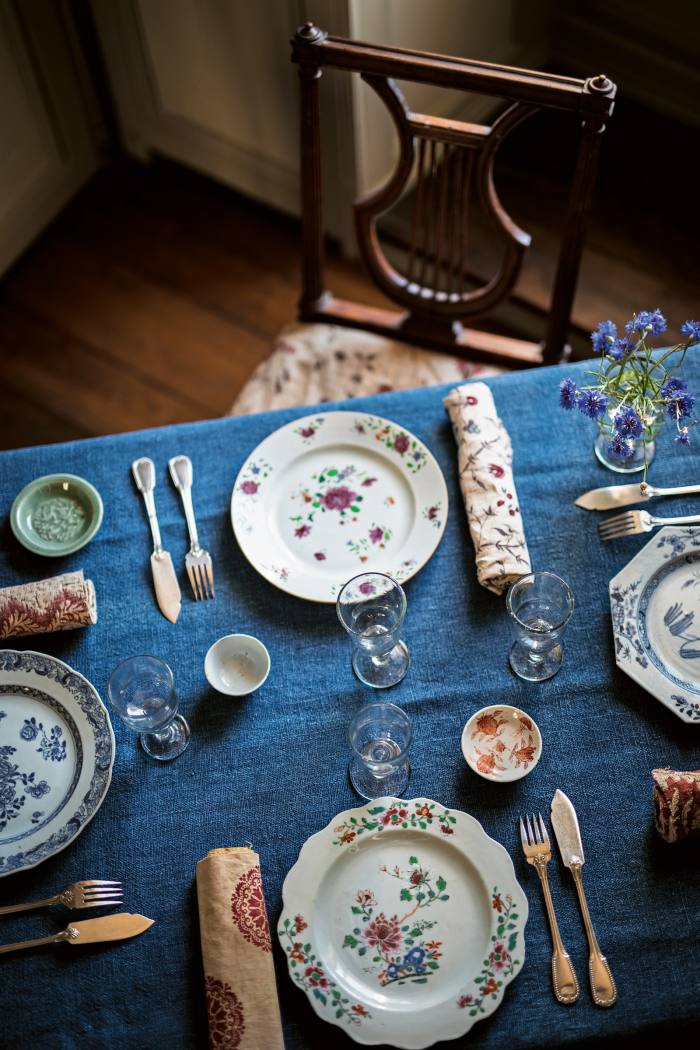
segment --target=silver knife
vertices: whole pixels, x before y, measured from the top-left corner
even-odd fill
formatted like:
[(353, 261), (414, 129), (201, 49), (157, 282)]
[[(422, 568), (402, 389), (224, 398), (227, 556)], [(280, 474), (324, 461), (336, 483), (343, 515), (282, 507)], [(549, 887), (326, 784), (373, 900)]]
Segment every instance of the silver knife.
[(151, 565), (155, 591), (159, 607), (164, 616), (175, 624), (181, 611), (181, 592), (170, 555), (163, 548), (157, 519), (153, 492), (155, 487), (155, 465), (151, 459), (144, 457), (132, 462), (132, 472), (137, 487), (143, 496), (151, 529), (154, 547), (151, 557)]
[(574, 807), (569, 798), (558, 788), (551, 803), (551, 819), (563, 863), (571, 872), (575, 883), (589, 947), (589, 978), (593, 999), (596, 1005), (603, 1007), (613, 1006), (617, 999), (617, 992), (615, 982), (606, 959), (599, 947), (593, 928), (583, 888), (581, 869), (585, 861), (578, 822)]
[(153, 925), (154, 920), (139, 914), (125, 913), (118, 913), (111, 915), (71, 923), (67, 928), (48, 937), (34, 939), (0, 946), (0, 953), (5, 953), (26, 948), (65, 942), (71, 945), (79, 945), (124, 939), (133, 937), (143, 932)]
[(575, 500), (575, 504), (589, 510), (608, 510), (643, 502), (651, 498), (700, 493), (700, 485), (665, 488), (655, 487), (643, 482), (639, 484), (630, 484), (598, 488), (588, 491)]

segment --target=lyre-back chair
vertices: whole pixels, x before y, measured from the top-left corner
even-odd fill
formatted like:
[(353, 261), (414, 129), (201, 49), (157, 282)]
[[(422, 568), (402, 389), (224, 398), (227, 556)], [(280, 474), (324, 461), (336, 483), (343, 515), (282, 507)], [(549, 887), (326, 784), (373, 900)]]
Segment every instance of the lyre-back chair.
[[(301, 88), (301, 169), (303, 249), (299, 319), (319, 328), (314, 346), (333, 347), (336, 360), (344, 360), (343, 340), (319, 335), (343, 327), (348, 344), (364, 337), (347, 377), (338, 368), (327, 388), (312, 385), (307, 398), (303, 382), (285, 399), (260, 397), (265, 382), (279, 391), (289, 373), (289, 364), (260, 366), (253, 381), (258, 387), (256, 398), (244, 392), (233, 411), (245, 411), (352, 395), (349, 378), (356, 382), (364, 364), (374, 367), (377, 350), (407, 355), (411, 344), (409, 372), (422, 377), (405, 385), (452, 380), (453, 374), (432, 364), (434, 379), (421, 374), (419, 358), (483, 362), (513, 368), (555, 363), (569, 356), (567, 338), (602, 135), (614, 104), (616, 85), (603, 74), (584, 80), (388, 46), (378, 46), (333, 36), (306, 22), (292, 39), (292, 61), (298, 65)], [(504, 210), (494, 184), (494, 158), (505, 137), (542, 108), (569, 113), (580, 125), (580, 138), (544, 337), (538, 344), (471, 328), (511, 295), (531, 239)], [(399, 309), (372, 307), (336, 298), (325, 286), (319, 93), (324, 67), (358, 73), (388, 108), (399, 140), (399, 162), (383, 186), (354, 202), (355, 231), (360, 255), (373, 282)], [(488, 126), (412, 112), (393, 78), (476, 93), (511, 103)], [(501, 256), (494, 275), (476, 285), (469, 267), (466, 231), (472, 192), (489, 222)], [(413, 215), (408, 247), (400, 263), (389, 261), (381, 242), (376, 222), (399, 201), (409, 184), (413, 189)], [(316, 374), (323, 366), (322, 352), (307, 344), (278, 344), (289, 354), (307, 355), (307, 372)]]

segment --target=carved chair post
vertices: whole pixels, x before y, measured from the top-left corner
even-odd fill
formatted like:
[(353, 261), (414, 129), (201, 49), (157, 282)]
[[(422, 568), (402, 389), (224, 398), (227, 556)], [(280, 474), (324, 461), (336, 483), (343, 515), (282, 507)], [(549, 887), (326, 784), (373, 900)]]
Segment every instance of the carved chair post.
[[(301, 318), (363, 328), (430, 349), (438, 349), (476, 360), (497, 360), (516, 368), (559, 360), (568, 354), (566, 341), (602, 132), (613, 107), (616, 85), (602, 76), (587, 81), (392, 47), (371, 45), (330, 36), (308, 22), (295, 33), (291, 60), (298, 62), (302, 88), (301, 113), (303, 243), (304, 247)], [(552, 307), (544, 344), (525, 343), (462, 327), (483, 317), (512, 292), (531, 239), (510, 217), (497, 196), (493, 173), (495, 157), (503, 139), (542, 107), (568, 111), (582, 121), (582, 135), (553, 290)], [(374, 309), (335, 299), (324, 287), (318, 88), (323, 65), (359, 73), (387, 107), (399, 141), (399, 158), (395, 169), (382, 187), (355, 202), (354, 209), (358, 248), (373, 281), (400, 310)], [(412, 112), (393, 78), (471, 91), (502, 99), (510, 103), (490, 125), (479, 125)], [(500, 249), (500, 264), (493, 275), (475, 288), (468, 269), (468, 225), (472, 197), (476, 198)], [(414, 176), (414, 210), (405, 263), (393, 264), (383, 252), (376, 221), (399, 200)]]
[[(320, 61), (314, 61), (315, 56), (312, 50), (311, 57), (299, 62), (300, 92), (300, 135), (301, 157), (300, 172), (302, 192), (302, 292), (299, 303), (299, 311), (301, 319), (312, 319), (326, 304), (329, 297), (324, 285), (324, 246), (320, 125), (320, 104), (319, 91), (321, 74)], [(297, 37), (308, 44), (319, 45), (327, 35), (309, 22), (297, 31)]]

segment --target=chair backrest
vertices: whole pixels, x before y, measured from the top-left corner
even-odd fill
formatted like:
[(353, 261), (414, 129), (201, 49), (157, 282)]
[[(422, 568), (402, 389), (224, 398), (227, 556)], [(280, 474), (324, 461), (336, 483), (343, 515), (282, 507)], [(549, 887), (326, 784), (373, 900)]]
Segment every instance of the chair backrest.
[[(602, 133), (615, 101), (616, 85), (603, 75), (582, 80), (386, 46), (375, 46), (329, 35), (307, 22), (292, 39), (292, 60), (298, 64), (301, 83), (301, 167), (303, 239), (303, 287), (298, 314), (303, 321), (325, 321), (359, 327), (428, 347), (479, 359), (497, 360), (515, 367), (562, 360), (569, 354), (566, 342)], [(497, 195), (493, 178), (494, 157), (502, 141), (513, 129), (544, 107), (567, 112), (580, 123), (580, 139), (544, 341), (537, 344), (506, 340), (462, 328), (487, 314), (512, 292), (531, 238), (508, 216)], [(398, 164), (382, 188), (353, 203), (358, 249), (375, 284), (401, 308), (395, 311), (368, 307), (334, 298), (324, 283), (319, 86), (324, 66), (359, 73), (387, 107), (396, 128), (400, 148)], [(512, 103), (488, 126), (412, 113), (392, 77), (488, 95)], [(500, 241), (501, 261), (497, 272), (479, 287), (472, 287), (468, 275), (466, 230), (472, 189)], [(389, 261), (378, 238), (377, 219), (399, 200), (412, 175), (415, 181), (412, 231), (405, 262), (401, 267)]]

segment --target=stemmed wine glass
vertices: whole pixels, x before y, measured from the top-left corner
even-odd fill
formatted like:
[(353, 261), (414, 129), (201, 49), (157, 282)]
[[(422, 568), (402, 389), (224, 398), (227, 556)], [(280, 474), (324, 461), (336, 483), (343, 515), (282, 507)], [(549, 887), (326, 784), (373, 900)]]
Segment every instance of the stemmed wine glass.
[(352, 668), (361, 682), (375, 688), (388, 688), (402, 680), (409, 668), (410, 658), (406, 645), (398, 637), (406, 612), (406, 597), (401, 585), (388, 575), (376, 572), (369, 572), (354, 577), (345, 584), (338, 596), (336, 606), (340, 621), (352, 639), (355, 647), (352, 659)]
[(400, 799), (404, 795), (410, 776), (411, 769), (407, 754), (412, 738), (412, 725), (408, 714), (398, 706), (385, 702), (377, 702), (364, 706), (352, 720), (349, 729), (349, 740), (354, 754), (349, 765), (349, 777), (354, 788), (363, 797), (369, 800), (390, 794)]
[(570, 588), (563, 579), (551, 572), (536, 572), (522, 576), (511, 585), (506, 598), (506, 606), (514, 627), (516, 639), (511, 649), (509, 658), (512, 669), (521, 678), (531, 681), (542, 681), (553, 677), (561, 667), (563, 655), (560, 639), (574, 609), (574, 599)]
[(174, 759), (182, 753), (189, 743), (190, 729), (184, 717), (178, 713), (179, 701), (175, 690), (173, 675), (169, 666), (157, 658), (145, 655), (129, 658), (119, 663), (112, 673), (108, 685), (108, 698), (126, 725), (140, 734), (139, 738), (142, 748), (150, 757), (162, 761)]

